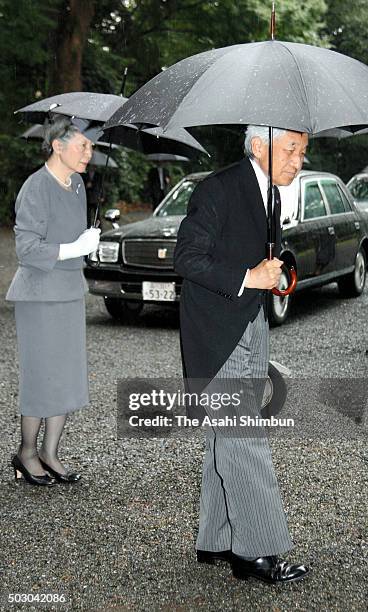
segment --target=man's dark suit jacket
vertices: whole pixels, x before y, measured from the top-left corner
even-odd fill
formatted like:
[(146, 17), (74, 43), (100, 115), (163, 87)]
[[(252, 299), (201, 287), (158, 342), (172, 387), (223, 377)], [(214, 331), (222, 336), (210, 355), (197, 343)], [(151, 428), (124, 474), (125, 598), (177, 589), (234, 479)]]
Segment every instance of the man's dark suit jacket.
[(162, 190), (161, 186), (158, 167), (154, 167), (149, 170), (148, 177), (149, 196), (154, 210), (162, 200), (168, 191), (169, 190), (169, 186), (166, 179), (171, 178), (167, 168), (163, 167), (163, 173), (164, 187)]
[[(191, 197), (186, 218), (181, 222), (174, 258), (175, 271), (184, 278), (180, 303), (181, 345), (184, 376), (187, 380), (187, 390), (200, 392), (205, 385), (191, 379), (200, 379), (210, 382), (233, 351), (248, 325), (257, 315), (262, 304), (267, 318), (267, 291), (245, 288), (241, 297), (237, 297), (247, 268), (253, 268), (266, 257), (267, 225), (265, 209), (257, 179), (250, 161), (246, 158), (228, 167), (214, 173), (198, 184)], [(281, 230), (280, 225), (280, 200), (276, 199), (274, 215), (275, 256), (280, 254)]]

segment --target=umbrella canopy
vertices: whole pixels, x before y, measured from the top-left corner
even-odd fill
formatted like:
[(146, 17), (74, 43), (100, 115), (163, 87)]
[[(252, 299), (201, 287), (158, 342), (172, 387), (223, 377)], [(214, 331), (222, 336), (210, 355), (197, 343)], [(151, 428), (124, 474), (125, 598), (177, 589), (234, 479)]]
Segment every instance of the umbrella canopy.
[(334, 128), (332, 129), (324, 130), (313, 135), (313, 138), (335, 138), (339, 140), (352, 137), (353, 136), (359, 136), (368, 134), (368, 128), (361, 129), (353, 132), (350, 129)]
[(25, 120), (32, 123), (42, 123), (48, 115), (49, 111), (65, 115), (77, 117), (92, 121), (103, 123), (122, 105), (127, 101), (127, 98), (111, 94), (88, 92), (69, 92), (42, 99), (15, 111), (15, 114), (20, 113)]
[(97, 166), (101, 166), (115, 169), (118, 168), (118, 164), (111, 157), (104, 153), (98, 150), (94, 150), (89, 165)]
[[(44, 134), (45, 126), (40, 124), (33, 125), (21, 134), (20, 137), (26, 139), (36, 139), (41, 140), (44, 138)], [(96, 147), (105, 147), (109, 148), (110, 146), (109, 142), (105, 142), (98, 140), (95, 144)], [(111, 147), (113, 149), (119, 149), (118, 145), (112, 144)]]
[[(70, 92), (43, 99), (17, 110), (15, 114), (21, 114), (26, 121), (38, 123), (42, 122), (48, 117), (50, 112), (87, 120), (97, 125), (102, 125), (115, 111), (126, 103), (127, 98), (111, 94), (87, 92)], [(166, 131), (164, 135), (161, 128), (157, 128), (140, 131), (133, 125), (120, 125), (116, 130), (107, 130), (106, 135), (109, 142), (146, 153), (169, 153), (183, 155), (192, 158), (200, 153), (206, 153), (205, 148), (183, 128)]]
[(332, 128), (350, 126), (353, 132), (368, 125), (368, 67), (356, 60), (333, 51), (309, 45), (272, 40), (264, 42), (236, 45), (204, 52), (181, 61), (162, 72), (137, 91), (106, 123), (105, 128), (127, 122), (139, 125), (157, 125), (167, 129), (219, 124), (249, 124), (266, 125), (295, 131), (313, 133)]
[(188, 158), (183, 156), (166, 154), (150, 154), (146, 157), (151, 161), (156, 162), (171, 162), (169, 163), (178, 162), (189, 162)]
[[(337, 128), (333, 128), (329, 129), (323, 130), (320, 132), (318, 132), (312, 135), (313, 138), (334, 138), (339, 140), (353, 135), (353, 132), (347, 129)], [(359, 134), (361, 132), (357, 131), (359, 132), (355, 132), (355, 134)]]
[(137, 126), (126, 124), (121, 124), (115, 127), (107, 129), (102, 128), (104, 137), (112, 142), (141, 152), (145, 154), (159, 153), (164, 154), (173, 154), (192, 158), (202, 153), (209, 155), (199, 142), (184, 129), (180, 128), (172, 130), (164, 130), (160, 127), (149, 128), (140, 130)]

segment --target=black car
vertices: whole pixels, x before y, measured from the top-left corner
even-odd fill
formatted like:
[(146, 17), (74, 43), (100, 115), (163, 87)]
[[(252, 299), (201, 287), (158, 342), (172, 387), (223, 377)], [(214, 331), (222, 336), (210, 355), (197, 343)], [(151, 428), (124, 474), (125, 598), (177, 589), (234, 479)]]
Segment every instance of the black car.
[(362, 173), (354, 175), (347, 184), (347, 187), (353, 198), (358, 208), (362, 211), (368, 214), (368, 172), (362, 172)]
[[(368, 254), (368, 229), (365, 221), (344, 184), (337, 176), (323, 172), (302, 171), (290, 187), (281, 187), (283, 236), (281, 258), (289, 267), (293, 265), (296, 269), (298, 278), (297, 291), (307, 289), (336, 281), (343, 296), (359, 296), (364, 289)], [(197, 183), (205, 178), (209, 173), (197, 173), (186, 176), (174, 187), (151, 216), (144, 220), (119, 227), (116, 223), (114, 229), (102, 234), (98, 252), (100, 262), (95, 254), (88, 258), (85, 273), (91, 293), (103, 296), (107, 310), (115, 318), (122, 319), (140, 311), (145, 303), (172, 304), (179, 301), (182, 281), (175, 273), (173, 267), (173, 257), (177, 234), (180, 224), (186, 213), (188, 201)], [(270, 307), (270, 319), (273, 324), (280, 324), (284, 322), (290, 309), (291, 295), (284, 298), (272, 296)], [(284, 289), (288, 284), (288, 274), (283, 270), (279, 287)], [(108, 218), (113, 219), (114, 211), (110, 211)]]

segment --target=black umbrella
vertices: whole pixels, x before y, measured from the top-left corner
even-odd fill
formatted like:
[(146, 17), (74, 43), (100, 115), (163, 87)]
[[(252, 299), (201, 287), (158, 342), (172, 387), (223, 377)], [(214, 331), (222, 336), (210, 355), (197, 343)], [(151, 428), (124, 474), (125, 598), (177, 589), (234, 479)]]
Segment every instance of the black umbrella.
[[(304, 44), (274, 41), (275, 13), (273, 5), (270, 41), (236, 45), (208, 51), (185, 59), (166, 69), (137, 91), (105, 124), (106, 129), (125, 123), (133, 123), (140, 126), (156, 125), (168, 129), (220, 124), (252, 124), (269, 126), (270, 145), (269, 150), (268, 238), (267, 257), (273, 258), (272, 214), (274, 195), (272, 179), (272, 144), (273, 126), (293, 131), (313, 133), (337, 127), (358, 131), (368, 125), (368, 67), (357, 60), (326, 49)], [(287, 295), (296, 287), (296, 273), (291, 270), (291, 286), (286, 291), (272, 290), (276, 295)]]
[[(28, 140), (30, 139), (43, 140), (45, 131), (45, 125), (39, 124), (34, 124), (20, 135), (21, 138)], [(100, 147), (102, 148), (106, 147), (110, 147), (110, 143), (99, 140), (95, 144), (96, 147)], [(113, 149), (119, 149), (118, 145), (112, 144), (111, 147)]]
[[(118, 109), (126, 103), (127, 98), (111, 94), (87, 92), (69, 92), (40, 100), (15, 111), (15, 114), (21, 114), (22, 118), (31, 123), (42, 123), (48, 118), (50, 113), (54, 113), (87, 120), (93, 125), (100, 126)], [(162, 128), (158, 128), (139, 131), (135, 125), (120, 125), (117, 129), (106, 131), (106, 137), (109, 143), (119, 144), (144, 153), (171, 153), (186, 156), (192, 158), (201, 153), (207, 153), (201, 144), (183, 128), (163, 132)]]
[(236, 45), (204, 52), (180, 61), (159, 74), (138, 90), (106, 123), (105, 127), (127, 123), (139, 125), (157, 125), (166, 129), (221, 124), (246, 124), (269, 125), (295, 131), (313, 133), (336, 127), (345, 127), (357, 132), (368, 124), (368, 67), (359, 61), (330, 50), (304, 44), (271, 40), (264, 42)]
[(150, 161), (157, 162), (171, 162), (169, 163), (178, 162), (189, 162), (189, 159), (186, 157), (177, 155), (169, 154), (163, 154), (157, 153), (159, 154), (151, 154), (147, 155), (147, 157)]

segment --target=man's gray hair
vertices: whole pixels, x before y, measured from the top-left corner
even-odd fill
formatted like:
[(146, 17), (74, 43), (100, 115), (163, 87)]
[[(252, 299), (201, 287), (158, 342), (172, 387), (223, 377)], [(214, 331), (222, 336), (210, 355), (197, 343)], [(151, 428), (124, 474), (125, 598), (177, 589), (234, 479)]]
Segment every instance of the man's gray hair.
[[(252, 147), (252, 140), (254, 137), (258, 137), (262, 140), (264, 144), (269, 144), (269, 130), (268, 126), (248, 125), (246, 132), (244, 143), (244, 149), (245, 155), (252, 159), (254, 158)], [(288, 130), (277, 128), (273, 128), (273, 139), (281, 138)]]
[(52, 144), (53, 140), (57, 139), (65, 143), (69, 141), (74, 135), (80, 133), (80, 129), (72, 124), (70, 117), (60, 116), (56, 116), (54, 115), (51, 121), (46, 124), (44, 131), (44, 139), (42, 145), (42, 149), (49, 157), (53, 151)]

